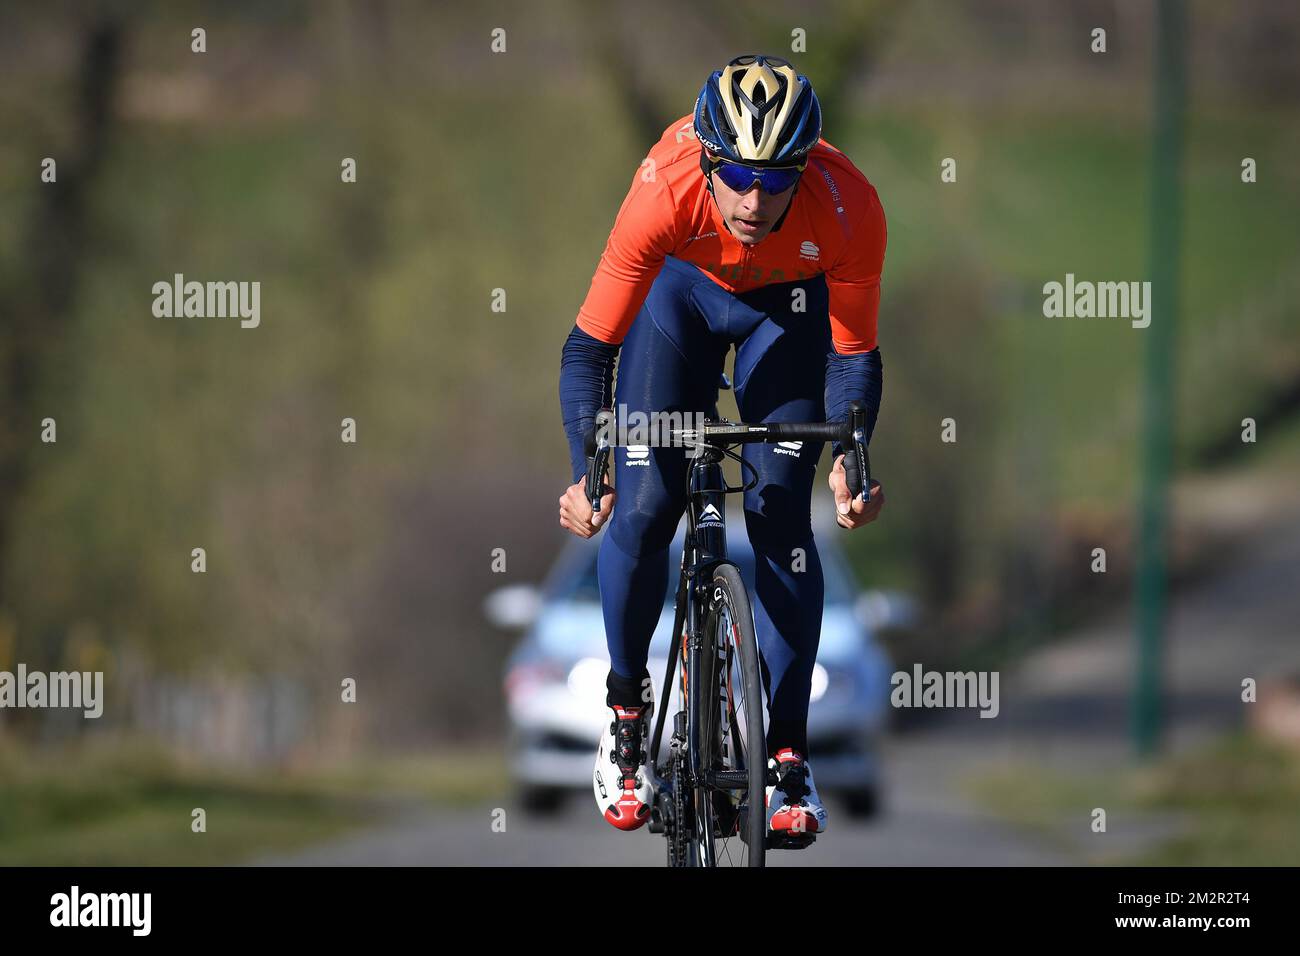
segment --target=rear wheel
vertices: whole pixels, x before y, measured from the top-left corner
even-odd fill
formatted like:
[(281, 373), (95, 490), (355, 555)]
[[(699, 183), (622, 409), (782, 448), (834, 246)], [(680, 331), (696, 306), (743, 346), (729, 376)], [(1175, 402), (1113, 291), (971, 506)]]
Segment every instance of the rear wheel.
[(701, 767), (723, 774), (724, 786), (697, 786), (694, 803), (695, 830), (701, 865), (764, 867), (765, 860), (766, 810), (765, 801), (767, 765), (759, 653), (749, 597), (735, 564), (718, 564), (709, 588), (705, 625), (706, 651), (701, 662), (703, 706), (691, 712), (700, 714)]

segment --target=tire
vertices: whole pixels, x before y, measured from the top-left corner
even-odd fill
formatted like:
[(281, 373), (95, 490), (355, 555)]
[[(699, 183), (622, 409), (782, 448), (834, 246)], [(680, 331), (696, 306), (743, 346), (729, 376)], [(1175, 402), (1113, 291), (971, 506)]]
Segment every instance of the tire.
[(761, 867), (765, 865), (767, 753), (763, 718), (764, 704), (758, 647), (749, 596), (736, 565), (724, 563), (717, 565), (708, 592), (708, 604), (704, 620), (706, 641), (711, 641), (716, 653), (703, 655), (701, 689), (712, 689), (713, 706), (690, 710), (702, 715), (700, 731), (702, 766), (717, 770), (746, 772), (747, 788), (739, 790), (697, 788), (694, 806), (696, 841), (701, 848), (701, 865)]

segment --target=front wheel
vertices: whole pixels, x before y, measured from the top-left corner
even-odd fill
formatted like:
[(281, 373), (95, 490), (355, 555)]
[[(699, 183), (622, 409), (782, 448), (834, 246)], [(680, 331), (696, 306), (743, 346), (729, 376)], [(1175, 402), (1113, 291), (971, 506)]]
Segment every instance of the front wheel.
[(694, 819), (702, 865), (761, 867), (765, 865), (767, 754), (763, 715), (764, 706), (758, 647), (749, 596), (735, 564), (721, 563), (716, 568), (708, 590), (700, 705), (694, 712), (700, 715), (701, 766), (720, 773), (718, 786), (697, 786)]

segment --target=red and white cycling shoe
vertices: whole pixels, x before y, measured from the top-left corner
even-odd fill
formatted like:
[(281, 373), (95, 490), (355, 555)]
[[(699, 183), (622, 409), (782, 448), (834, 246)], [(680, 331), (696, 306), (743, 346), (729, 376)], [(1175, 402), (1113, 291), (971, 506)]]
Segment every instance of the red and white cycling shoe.
[(768, 832), (775, 838), (787, 838), (794, 841), (811, 839), (827, 830), (827, 812), (815, 787), (810, 766), (802, 756), (791, 748), (784, 748), (769, 760), (769, 779), (774, 773), (777, 783), (766, 787)]
[(610, 824), (622, 830), (636, 830), (650, 819), (652, 794), (651, 777), (645, 765), (653, 703), (648, 703), (639, 707), (610, 706), (615, 717), (602, 734), (593, 771), (593, 792), (601, 813)]

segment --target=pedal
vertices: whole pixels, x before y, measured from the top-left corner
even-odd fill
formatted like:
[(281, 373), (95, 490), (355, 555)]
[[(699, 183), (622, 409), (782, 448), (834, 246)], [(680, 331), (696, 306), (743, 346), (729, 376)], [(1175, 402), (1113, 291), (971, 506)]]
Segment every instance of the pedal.
[(813, 844), (816, 840), (816, 834), (808, 833), (801, 834), (785, 833), (778, 833), (769, 831), (767, 835), (766, 844), (767, 849), (790, 850), (796, 850), (803, 849)]
[[(777, 833), (769, 830), (766, 834), (765, 843), (765, 849), (787, 850), (804, 849), (816, 841), (816, 833)], [(748, 805), (739, 808), (737, 818), (739, 833), (742, 842), (748, 844), (746, 820)]]

